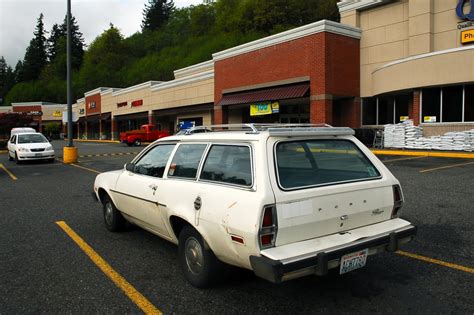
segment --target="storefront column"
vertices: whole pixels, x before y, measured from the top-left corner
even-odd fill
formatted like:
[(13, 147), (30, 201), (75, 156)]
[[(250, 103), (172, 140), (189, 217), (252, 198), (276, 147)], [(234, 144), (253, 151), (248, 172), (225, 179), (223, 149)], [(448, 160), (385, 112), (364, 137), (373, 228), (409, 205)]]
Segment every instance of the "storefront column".
[(332, 99), (331, 95), (324, 95), (320, 96), (311, 96), (310, 107), (310, 123), (314, 124), (319, 123), (332, 124)]
[(117, 122), (116, 120), (112, 115), (111, 120), (111, 140), (119, 140), (117, 129)]
[(77, 139), (80, 139), (80, 124), (78, 120), (77, 125)]
[(97, 140), (102, 140), (102, 122), (101, 115), (99, 115), (99, 139)]
[(153, 111), (150, 110), (148, 113), (148, 124), (156, 125), (156, 120), (153, 114)]
[(227, 107), (223, 107), (220, 105), (214, 105), (213, 120), (213, 124), (217, 125), (224, 124), (228, 124), (228, 109)]
[(38, 129), (40, 130), (38, 130), (41, 134), (42, 132), (42, 126), (43, 128), (42, 123), (42, 116), (40, 116), (39, 119), (39, 124)]
[(416, 89), (413, 93), (413, 97), (411, 101), (410, 99), (409, 106), (409, 118), (413, 120), (414, 124), (415, 125), (419, 125), (420, 121), (420, 111), (421, 95), (421, 91)]
[(350, 99), (344, 100), (342, 102), (341, 110), (342, 122), (341, 126), (344, 126), (352, 128), (359, 128), (361, 124), (361, 100), (358, 96)]
[(85, 121), (85, 131), (84, 136), (85, 134), (85, 139), (88, 139), (88, 127), (87, 118)]

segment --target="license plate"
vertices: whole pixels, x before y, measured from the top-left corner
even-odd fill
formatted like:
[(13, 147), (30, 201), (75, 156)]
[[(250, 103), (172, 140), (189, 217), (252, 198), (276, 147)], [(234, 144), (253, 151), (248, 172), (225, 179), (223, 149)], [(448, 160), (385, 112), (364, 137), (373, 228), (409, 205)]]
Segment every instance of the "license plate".
[(35, 153), (35, 157), (38, 157), (42, 156), (42, 153)]
[(367, 261), (368, 249), (365, 249), (360, 251), (348, 254), (345, 255), (341, 257), (340, 270), (340, 274), (342, 274), (364, 267)]

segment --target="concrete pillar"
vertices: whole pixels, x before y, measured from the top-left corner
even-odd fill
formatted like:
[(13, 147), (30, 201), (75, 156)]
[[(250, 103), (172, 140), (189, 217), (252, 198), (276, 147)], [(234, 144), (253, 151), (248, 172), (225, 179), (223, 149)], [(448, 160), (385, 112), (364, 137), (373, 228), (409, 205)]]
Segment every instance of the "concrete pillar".
[(156, 120), (152, 110), (149, 110), (148, 113), (148, 124), (156, 125)]
[(214, 105), (213, 120), (213, 124), (217, 125), (224, 124), (228, 124), (228, 109), (225, 105), (224, 107), (220, 105)]
[(413, 120), (415, 126), (420, 124), (420, 113), (421, 107), (420, 109), (421, 99), (421, 90), (415, 90), (413, 93), (413, 97), (409, 104), (409, 118)]
[(102, 140), (102, 123), (101, 114), (99, 114), (99, 140)]
[(112, 115), (111, 120), (111, 140), (119, 140), (119, 137), (117, 127), (117, 122), (116, 120)]
[(85, 135), (85, 139), (88, 139), (88, 126), (87, 119), (86, 117), (85, 124), (85, 129), (84, 133)]

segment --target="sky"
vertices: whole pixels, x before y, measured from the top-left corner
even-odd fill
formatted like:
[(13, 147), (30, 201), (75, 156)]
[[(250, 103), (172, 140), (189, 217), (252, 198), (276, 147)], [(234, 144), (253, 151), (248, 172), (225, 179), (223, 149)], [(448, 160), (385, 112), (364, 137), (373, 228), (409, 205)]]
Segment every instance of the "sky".
[[(23, 59), (26, 48), (33, 37), (33, 33), (40, 13), (44, 15), (45, 30), (50, 31), (54, 23), (62, 24), (66, 12), (67, 0), (0, 0), (0, 56), (4, 56), (8, 65), (14, 68), (18, 60)], [(147, 0), (71, 0), (72, 12), (76, 19), (87, 44), (109, 27), (110, 22), (119, 28), (123, 35), (127, 37), (141, 29), (142, 11)], [(204, 0), (174, 0), (175, 7), (183, 7), (200, 4)]]

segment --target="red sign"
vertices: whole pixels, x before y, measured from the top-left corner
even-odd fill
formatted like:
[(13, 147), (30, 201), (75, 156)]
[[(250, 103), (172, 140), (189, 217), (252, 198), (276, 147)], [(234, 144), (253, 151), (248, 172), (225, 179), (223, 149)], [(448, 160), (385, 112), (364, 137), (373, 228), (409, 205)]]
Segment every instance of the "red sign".
[(142, 106), (143, 104), (143, 100), (135, 100), (137, 101), (133, 101), (131, 104), (132, 107)]
[(117, 103), (117, 107), (119, 108), (120, 107), (124, 107), (128, 105), (128, 102), (120, 102), (122, 103)]

